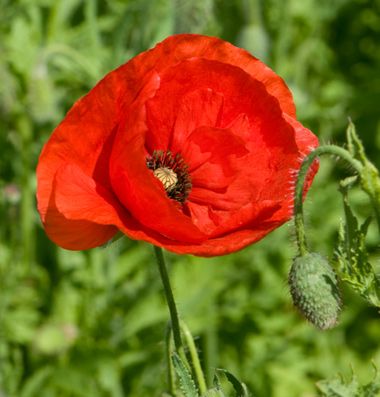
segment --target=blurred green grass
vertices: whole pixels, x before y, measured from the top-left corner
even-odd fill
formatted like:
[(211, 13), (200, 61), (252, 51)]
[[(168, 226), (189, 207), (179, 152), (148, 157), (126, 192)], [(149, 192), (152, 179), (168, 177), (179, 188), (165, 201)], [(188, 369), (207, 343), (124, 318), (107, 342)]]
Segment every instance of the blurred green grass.
[[(192, 0), (103, 0), (0, 0), (0, 354), (0, 396), (14, 397), (125, 396), (158, 396), (165, 389), (164, 330), (168, 317), (151, 248), (145, 244), (126, 240), (88, 252), (70, 252), (59, 249), (46, 239), (35, 209), (35, 168), (42, 145), (74, 101), (84, 94), (107, 72), (174, 32), (193, 32), (219, 36), (247, 49), (267, 63), (284, 78), (294, 93), (299, 118), (325, 142), (343, 142), (347, 115), (352, 117), (373, 161), (379, 165), (380, 135), (379, 110), (380, 96), (380, 0), (303, 0)], [(247, 383), (254, 396), (263, 397), (316, 396), (315, 381), (333, 377), (338, 371), (349, 375), (352, 367), (364, 382), (372, 377), (371, 359), (380, 366), (380, 325), (377, 311), (369, 308), (349, 290), (344, 290), (345, 307), (339, 328), (321, 333), (302, 320), (292, 307), (286, 284), (287, 273), (294, 251), (291, 226), (284, 226), (259, 243), (233, 255), (211, 259), (169, 255), (173, 283), (180, 311), (198, 338), (201, 356), (211, 379), (213, 367), (225, 367)], [(326, 159), (322, 166), (307, 201), (308, 228), (313, 248), (331, 256), (341, 213), (341, 201), (337, 194), (336, 179), (347, 171)], [(359, 213), (365, 215), (368, 202), (355, 191), (352, 198)], [(378, 235), (372, 230), (369, 242), (374, 261), (378, 260)]]

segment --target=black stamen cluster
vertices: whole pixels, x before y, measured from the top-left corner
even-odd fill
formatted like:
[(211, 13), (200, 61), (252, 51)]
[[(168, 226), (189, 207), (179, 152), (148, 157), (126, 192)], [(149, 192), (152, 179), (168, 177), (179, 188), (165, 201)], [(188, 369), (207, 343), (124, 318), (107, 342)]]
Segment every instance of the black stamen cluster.
[(175, 186), (170, 191), (166, 191), (169, 198), (177, 201), (182, 204), (184, 204), (188, 197), (192, 186), (191, 179), (188, 170), (188, 165), (184, 161), (182, 157), (178, 152), (175, 156), (169, 151), (155, 150), (152, 155), (146, 159), (147, 168), (153, 171), (159, 168), (167, 167), (175, 172), (178, 180)]

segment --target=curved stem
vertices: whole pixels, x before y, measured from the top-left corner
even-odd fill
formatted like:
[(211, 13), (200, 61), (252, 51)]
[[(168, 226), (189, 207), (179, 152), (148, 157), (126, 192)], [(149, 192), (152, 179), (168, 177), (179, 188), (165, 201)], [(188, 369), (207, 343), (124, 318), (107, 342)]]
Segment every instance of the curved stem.
[(201, 395), (203, 395), (207, 392), (207, 388), (205, 379), (204, 374), (202, 370), (199, 358), (192, 334), (186, 324), (182, 320), (180, 322), (181, 329), (185, 338), (187, 347), (188, 347), (191, 359), (192, 365), (197, 381), (199, 389)]
[(175, 302), (170, 283), (162, 250), (160, 247), (154, 246), (154, 249), (159, 270), (165, 293), (166, 299), (169, 309), (171, 320), (171, 326), (173, 333), (174, 345), (179, 354), (183, 347), (180, 330), (178, 314)]
[(362, 172), (363, 168), (362, 164), (357, 160), (353, 158), (351, 154), (346, 150), (336, 145), (325, 145), (317, 148), (308, 155), (304, 160), (301, 166), (297, 177), (295, 193), (294, 208), (296, 235), (300, 256), (303, 256), (308, 252), (307, 243), (304, 226), (303, 211), (303, 197), (304, 185), (308, 170), (316, 158), (321, 155), (327, 154), (337, 156), (345, 161), (353, 167), (356, 172), (360, 174)]

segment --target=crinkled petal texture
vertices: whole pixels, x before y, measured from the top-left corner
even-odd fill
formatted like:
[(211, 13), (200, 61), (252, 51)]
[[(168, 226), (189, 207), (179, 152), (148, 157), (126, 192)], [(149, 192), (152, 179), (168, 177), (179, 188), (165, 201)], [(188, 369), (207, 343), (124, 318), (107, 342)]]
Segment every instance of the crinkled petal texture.
[[(78, 250), (90, 248), (104, 244), (119, 231), (134, 239), (144, 240), (174, 252), (206, 256), (222, 255), (236, 251), (258, 240), (288, 220), (292, 214), (294, 176), (303, 158), (318, 145), (317, 138), (296, 120), (292, 95), (281, 78), (249, 53), (217, 38), (185, 34), (171, 36), (154, 48), (139, 55), (106, 76), (84, 97), (77, 102), (54, 132), (41, 153), (37, 170), (38, 187), (37, 191), (38, 209), (46, 232), (53, 241), (64, 248)], [(146, 163), (158, 151), (180, 155), (184, 162), (191, 185), (185, 202), (179, 202), (169, 196), (163, 185)], [(317, 168), (316, 164), (310, 172), (305, 192), (310, 185)]]

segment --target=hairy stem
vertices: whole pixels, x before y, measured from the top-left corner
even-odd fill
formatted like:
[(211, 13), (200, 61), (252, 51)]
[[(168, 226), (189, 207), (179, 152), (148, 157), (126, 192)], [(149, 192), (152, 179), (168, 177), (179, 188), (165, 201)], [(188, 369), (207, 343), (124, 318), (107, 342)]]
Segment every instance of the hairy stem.
[(347, 150), (335, 145), (325, 145), (317, 148), (308, 155), (304, 160), (300, 168), (297, 178), (295, 193), (294, 208), (296, 235), (300, 255), (303, 256), (308, 252), (307, 242), (305, 233), (303, 213), (303, 196), (304, 186), (308, 171), (313, 162), (318, 156), (326, 154), (336, 156), (346, 161), (349, 165), (353, 167), (356, 172), (360, 174), (363, 168), (362, 164), (357, 160), (353, 158), (351, 154)]
[(159, 270), (162, 282), (164, 289), (165, 295), (169, 310), (170, 314), (171, 322), (171, 327), (172, 329), (175, 348), (179, 354), (183, 348), (180, 329), (179, 320), (178, 314), (174, 298), (170, 283), (166, 266), (162, 250), (160, 247), (154, 246), (154, 249)]
[(201, 395), (203, 395), (207, 392), (207, 388), (205, 378), (201, 366), (194, 340), (189, 329), (185, 323), (181, 320), (180, 324), (185, 340), (186, 340), (186, 344), (189, 350), (192, 365)]
[(170, 325), (169, 323), (166, 329), (166, 338), (165, 336), (166, 344), (166, 357), (168, 368), (167, 378), (169, 389), (169, 391), (170, 395), (175, 396), (176, 394), (175, 378), (173, 365), (172, 358), (173, 343), (172, 334), (172, 330)]

